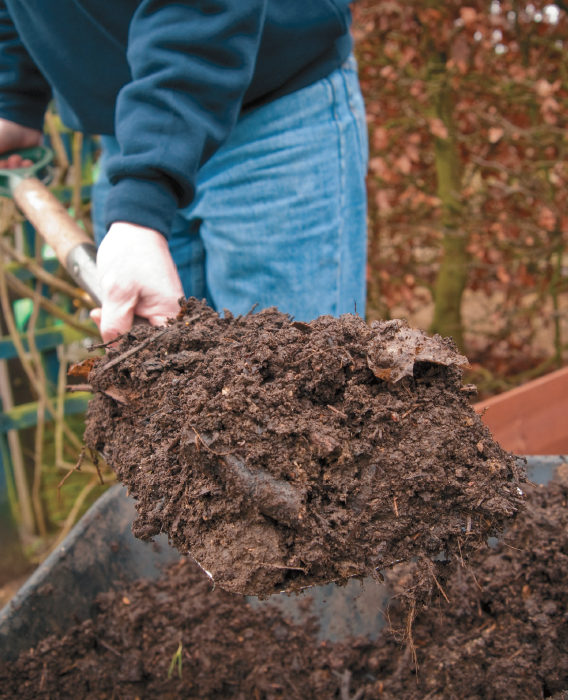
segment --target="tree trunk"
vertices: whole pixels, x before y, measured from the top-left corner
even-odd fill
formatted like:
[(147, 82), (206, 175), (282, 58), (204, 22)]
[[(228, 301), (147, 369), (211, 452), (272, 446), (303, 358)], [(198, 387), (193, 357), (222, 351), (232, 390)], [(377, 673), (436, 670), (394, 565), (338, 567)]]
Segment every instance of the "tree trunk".
[(435, 310), (430, 332), (446, 336), (452, 336), (460, 351), (464, 352), (464, 334), (461, 313), (461, 302), (467, 279), (468, 254), (466, 250), (468, 241), (466, 232), (462, 229), (462, 205), (460, 196), (462, 179), (462, 166), (452, 118), (453, 106), (453, 94), (444, 68), (440, 73), (440, 86), (435, 101), (435, 116), (443, 122), (447, 130), (447, 138), (436, 137), (435, 147), (438, 184), (437, 194), (441, 201), (442, 247), (444, 252), (434, 289)]

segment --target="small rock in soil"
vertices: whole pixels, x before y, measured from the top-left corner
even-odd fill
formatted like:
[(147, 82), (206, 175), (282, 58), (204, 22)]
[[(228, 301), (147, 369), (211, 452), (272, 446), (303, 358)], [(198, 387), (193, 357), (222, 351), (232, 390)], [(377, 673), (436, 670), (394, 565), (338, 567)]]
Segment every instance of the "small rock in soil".
[(182, 302), (179, 317), (166, 328), (135, 327), (90, 370), (89, 380), (97, 394), (89, 406), (85, 438), (89, 447), (100, 452), (137, 501), (138, 516), (133, 525), (134, 535), (146, 540), (163, 531), (181, 553), (190, 553), (221, 587), (232, 592), (267, 596), (275, 592), (370, 575), (417, 556), (418, 566), (412, 591), (405, 596), (412, 610), (444, 586), (448, 568), (442, 558), (466, 558), (492, 535), (500, 536), (506, 523), (524, 506), (519, 484), (524, 480), (512, 456), (500, 448), (467, 401), (473, 387), (463, 387), (461, 377), (467, 362), (450, 339), (430, 338), (402, 321), (374, 322), (370, 328), (358, 315), (324, 316), (309, 323), (295, 322), (274, 308), (235, 319), (228, 311), (223, 319), (204, 304), (194, 299)]
[[(99, 615), (71, 629), (63, 637), (48, 637), (12, 664), (0, 664), (0, 699), (5, 700), (71, 700), (84, 699), (147, 700), (163, 699), (256, 700), (319, 700), (323, 698), (378, 700), (531, 700), (566, 700), (568, 684), (568, 488), (557, 483), (545, 488), (529, 489), (529, 506), (495, 550), (485, 548), (474, 553), (465, 569), (459, 560), (452, 563), (455, 572), (447, 591), (451, 604), (441, 597), (429, 609), (421, 611), (413, 626), (419, 668), (414, 668), (409, 648), (400, 644), (396, 628), (405, 624), (405, 613), (392, 601), (389, 618), (395, 631), (385, 629), (376, 641), (358, 637), (335, 643), (318, 643), (315, 637), (316, 622), (308, 617), (304, 625), (291, 624), (276, 607), (252, 608), (244, 599), (217, 588), (191, 560), (170, 567), (162, 579), (152, 582), (141, 581), (98, 597)], [(387, 575), (394, 592), (408, 589), (412, 577), (396, 569)]]

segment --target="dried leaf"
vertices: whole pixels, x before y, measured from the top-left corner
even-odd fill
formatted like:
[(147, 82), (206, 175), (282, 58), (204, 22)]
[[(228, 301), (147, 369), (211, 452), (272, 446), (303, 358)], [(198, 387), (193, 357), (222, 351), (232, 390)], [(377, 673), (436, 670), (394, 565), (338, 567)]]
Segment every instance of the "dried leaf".
[(442, 120), (438, 118), (432, 118), (429, 122), (429, 128), (431, 133), (438, 138), (443, 139), (448, 138), (448, 130), (446, 126)]
[(71, 365), (68, 370), (68, 376), (77, 377), (81, 378), (86, 380), (88, 377), (97, 359), (97, 358), (92, 357), (86, 359), (81, 362)]
[(412, 164), (410, 158), (406, 155), (403, 154), (398, 158), (394, 161), (394, 167), (404, 174), (407, 175), (411, 172)]
[(124, 405), (129, 405), (131, 402), (128, 396), (120, 389), (114, 385), (110, 385), (104, 390), (104, 394), (108, 396), (118, 402)]
[(412, 143), (406, 143), (405, 150), (408, 157), (413, 163), (420, 163), (420, 153), (418, 148)]
[(508, 273), (503, 265), (500, 265), (497, 269), (496, 275), (499, 280), (504, 284), (509, 284), (511, 280), (509, 273)]
[(390, 203), (388, 191), (384, 190), (379, 190), (375, 196), (375, 201), (379, 210), (380, 215), (385, 216), (389, 214), (392, 210), (392, 207)]
[(553, 231), (556, 226), (556, 218), (554, 214), (549, 207), (543, 206), (540, 211), (539, 215), (538, 224), (543, 228), (548, 231)]
[(535, 90), (537, 94), (541, 97), (545, 98), (551, 96), (555, 92), (561, 87), (561, 82), (558, 78), (553, 84), (549, 83), (546, 79), (542, 78), (535, 82)]
[(455, 347), (439, 336), (430, 337), (423, 331), (410, 327), (405, 320), (375, 321), (371, 326), (375, 333), (367, 351), (367, 362), (369, 367), (378, 378), (394, 383), (406, 376), (413, 376), (414, 363), (419, 362), (429, 362), (448, 366), (453, 365), (462, 368), (468, 368), (469, 364), (466, 357), (459, 354)]
[(385, 161), (382, 157), (375, 157), (370, 159), (369, 164), (369, 170), (374, 174), (383, 179), (386, 179), (386, 177), (389, 172), (387, 165)]
[(490, 143), (497, 143), (502, 137), (504, 133), (504, 129), (497, 127), (491, 127), (488, 132), (488, 136)]
[(372, 139), (373, 146), (375, 150), (382, 150), (387, 148), (389, 142), (388, 138), (388, 134), (387, 130), (383, 127), (378, 127), (374, 129)]
[(460, 16), (466, 26), (469, 26), (476, 22), (477, 17), (477, 13), (475, 8), (469, 7), (461, 7), (460, 10)]
[(451, 49), (451, 57), (461, 74), (465, 74), (467, 71), (467, 67), (470, 57), (471, 51), (467, 36), (464, 32), (457, 35)]

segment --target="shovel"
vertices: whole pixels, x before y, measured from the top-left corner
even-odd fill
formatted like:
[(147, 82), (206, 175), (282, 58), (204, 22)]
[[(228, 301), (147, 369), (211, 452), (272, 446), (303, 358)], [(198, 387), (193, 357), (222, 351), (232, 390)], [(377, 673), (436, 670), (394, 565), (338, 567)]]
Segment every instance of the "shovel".
[[(55, 153), (44, 145), (5, 153), (1, 156), (6, 159), (11, 155), (18, 155), (33, 162), (31, 166), (11, 169), (0, 168), (0, 196), (12, 197), (25, 217), (53, 250), (58, 260), (78, 286), (88, 293), (95, 304), (100, 307), (102, 302), (96, 266), (96, 247), (93, 241), (69, 214), (67, 210), (47, 187), (54, 175), (50, 165)], [(133, 319), (133, 325), (148, 325), (148, 319), (135, 315)]]
[(46, 185), (51, 182), (53, 175), (51, 164), (54, 154), (50, 149), (43, 146), (32, 147), (3, 154), (5, 158), (15, 154), (32, 161), (32, 166), (9, 169), (0, 167), (0, 195), (13, 198), (21, 211), (45, 241), (54, 251), (58, 259), (78, 286), (88, 293), (97, 305), (101, 306), (101, 296), (99, 288), (96, 267), (96, 248), (92, 240), (80, 227)]

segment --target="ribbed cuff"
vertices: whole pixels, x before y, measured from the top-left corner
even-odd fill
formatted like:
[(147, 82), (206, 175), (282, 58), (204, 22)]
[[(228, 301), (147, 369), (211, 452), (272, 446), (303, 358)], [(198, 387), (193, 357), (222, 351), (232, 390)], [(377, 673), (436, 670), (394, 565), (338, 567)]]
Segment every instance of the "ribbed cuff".
[(43, 131), (44, 118), (46, 106), (33, 101), (22, 103), (14, 101), (2, 101), (0, 104), (0, 118), (17, 123), (22, 126), (38, 130)]
[(112, 188), (107, 199), (105, 213), (105, 221), (106, 231), (112, 223), (120, 221), (140, 225), (157, 231), (169, 238), (174, 216), (178, 207), (177, 200), (166, 186), (158, 183), (130, 178), (126, 178), (117, 182)]

